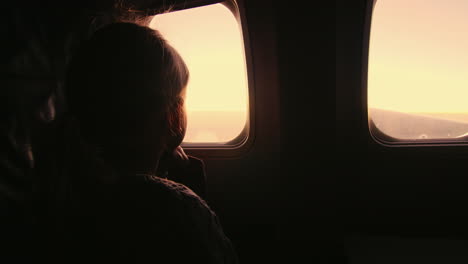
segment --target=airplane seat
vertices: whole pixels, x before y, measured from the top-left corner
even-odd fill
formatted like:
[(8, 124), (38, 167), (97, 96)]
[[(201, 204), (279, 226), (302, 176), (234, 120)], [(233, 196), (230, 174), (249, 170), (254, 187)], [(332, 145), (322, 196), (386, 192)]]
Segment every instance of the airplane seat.
[(14, 140), (6, 134), (6, 127), (2, 125), (0, 143), (0, 233), (3, 235), (0, 243), (0, 249), (2, 253), (2, 259), (13, 257), (21, 252), (20, 248), (26, 248), (31, 238), (28, 233), (31, 222), (29, 222), (30, 216), (27, 205), (30, 198), (30, 186), (29, 181), (31, 178), (31, 169), (29, 166), (29, 160), (23, 155), (24, 149), (19, 146), (15, 146)]
[(42, 197), (45, 192), (43, 188), (46, 174), (42, 174), (37, 172), (38, 158), (41, 154), (37, 147), (39, 143), (43, 144), (43, 136), (50, 131), (45, 124), (55, 119), (54, 94), (59, 84), (65, 58), (64, 49), (57, 49), (66, 35), (61, 33), (62, 27), (52, 28), (46, 19), (54, 20), (47, 10), (40, 12), (14, 4), (0, 17), (2, 34), (4, 38), (1, 45), (0, 56), (2, 61), (0, 95), (0, 231), (2, 238), (0, 244), (0, 250), (3, 261), (13, 260), (17, 263), (29, 262), (30, 254), (34, 244), (36, 226), (40, 218), (39, 214), (43, 214), (47, 206)]
[(0, 123), (0, 230), (2, 236), (2, 242), (0, 242), (0, 250), (2, 254), (2, 259), (19, 258), (26, 261), (29, 255), (24, 253), (32, 244), (35, 220), (36, 206), (37, 183), (40, 179), (34, 170), (35, 162), (33, 142), (34, 135), (43, 120), (50, 118), (51, 112), (42, 111), (44, 103), (45, 94), (49, 91), (43, 81), (29, 80), (25, 77), (9, 76), (3, 79), (6, 83), (0, 91), (0, 113), (2, 117)]

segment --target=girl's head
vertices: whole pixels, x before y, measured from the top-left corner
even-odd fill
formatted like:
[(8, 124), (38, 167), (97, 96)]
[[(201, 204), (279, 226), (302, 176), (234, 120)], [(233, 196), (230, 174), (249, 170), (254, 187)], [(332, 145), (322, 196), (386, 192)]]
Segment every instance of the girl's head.
[(147, 152), (154, 155), (166, 151), (170, 151), (180, 144), (185, 134), (186, 122), (184, 103), (185, 89), (189, 76), (188, 69), (179, 54), (163, 38), (158, 31), (131, 23), (115, 23), (98, 30), (75, 56), (71, 63), (67, 83), (66, 95), (70, 115), (77, 119), (82, 136), (85, 141), (102, 149), (103, 155), (119, 152)]

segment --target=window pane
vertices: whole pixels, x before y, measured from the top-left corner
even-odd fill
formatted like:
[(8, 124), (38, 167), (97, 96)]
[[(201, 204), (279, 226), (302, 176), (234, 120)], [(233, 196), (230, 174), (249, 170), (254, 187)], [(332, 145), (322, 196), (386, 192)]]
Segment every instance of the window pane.
[(221, 4), (206, 6), (168, 13), (155, 16), (149, 27), (159, 30), (165, 38), (182, 56), (190, 71), (190, 78), (187, 90), (186, 105), (188, 117), (188, 124), (186, 136), (183, 142), (190, 143), (214, 143), (227, 142), (239, 136), (246, 124), (248, 107), (248, 90), (245, 59), (243, 42), (239, 24), (231, 11)]
[(436, 139), (451, 139), (458, 138), (468, 132), (468, 15), (468, 1), (460, 0), (443, 1), (437, 0), (378, 0), (375, 6), (372, 20), (369, 53), (368, 84), (368, 96), (369, 118), (381, 132), (397, 139), (421, 140)]

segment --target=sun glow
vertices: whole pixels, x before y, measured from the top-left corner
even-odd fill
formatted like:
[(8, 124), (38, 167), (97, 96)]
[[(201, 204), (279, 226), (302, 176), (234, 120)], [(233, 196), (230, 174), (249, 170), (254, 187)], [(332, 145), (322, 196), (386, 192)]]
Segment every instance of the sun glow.
[(375, 6), (372, 20), (369, 53), (368, 104), (370, 108), (377, 108), (402, 112), (425, 113), (468, 113), (468, 15), (468, 1), (454, 0), (450, 1), (430, 0), (378, 0)]
[(397, 139), (421, 140), (442, 139), (450, 139), (465, 140), (468, 130), (468, 18), (468, 1), (460, 0), (443, 1), (437, 0), (378, 0), (375, 5), (372, 20), (369, 47), (368, 82), (368, 97), (369, 119), (380, 132)]
[(230, 10), (220, 3), (196, 8), (173, 12), (155, 16), (151, 22), (150, 27), (158, 30), (171, 45), (179, 52), (189, 68), (190, 78), (187, 89), (186, 104), (188, 119), (187, 133), (184, 142), (226, 142), (232, 140), (240, 134), (246, 125), (248, 108), (248, 90), (246, 66), (242, 36), (238, 22)]

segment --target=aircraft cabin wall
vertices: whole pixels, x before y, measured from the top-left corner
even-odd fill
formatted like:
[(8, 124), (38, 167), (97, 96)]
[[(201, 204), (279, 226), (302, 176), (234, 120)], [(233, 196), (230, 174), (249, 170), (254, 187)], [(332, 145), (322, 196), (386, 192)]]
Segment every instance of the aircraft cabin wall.
[[(426, 144), (407, 146), (385, 144), (374, 138), (369, 128), (367, 99), (369, 37), (373, 1), (358, 1), (337, 1), (336, 27), (336, 154), (337, 174), (340, 178), (340, 221), (344, 228), (344, 247), (350, 263), (460, 263), (466, 259), (468, 250), (466, 246), (468, 213), (465, 209), (468, 201), (466, 169), (467, 147), (462, 144)], [(377, 5), (385, 0), (378, 0)]]

